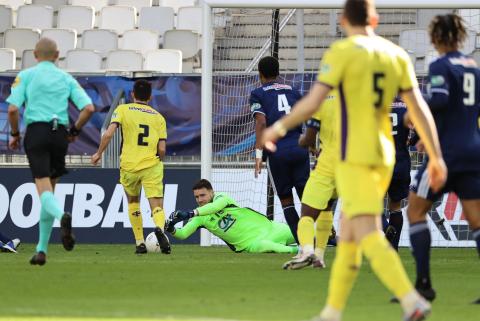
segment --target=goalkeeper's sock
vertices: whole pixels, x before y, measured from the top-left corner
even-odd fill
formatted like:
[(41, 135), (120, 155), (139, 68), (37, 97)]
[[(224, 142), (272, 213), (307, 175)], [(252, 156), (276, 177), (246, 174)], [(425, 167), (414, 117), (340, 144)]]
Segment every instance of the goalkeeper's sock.
[(61, 220), (62, 217), (64, 213), (62, 209), (60, 208), (54, 195), (51, 191), (47, 191), (43, 192), (40, 198), (42, 207), (46, 212), (48, 214), (59, 220)]
[(431, 287), (430, 274), (430, 251), (431, 237), (428, 225), (426, 221), (415, 223), (410, 225), (410, 240), (412, 248), (412, 252), (416, 262), (417, 279), (417, 283), (427, 288)]
[(341, 312), (344, 308), (354, 283), (358, 274), (362, 259), (360, 248), (355, 242), (347, 242), (343, 241), (338, 243), (337, 251), (332, 267), (328, 292), (327, 303), (327, 307), (330, 307), (337, 311)]
[(333, 211), (322, 211), (316, 221), (316, 240), (315, 253), (318, 258), (323, 261), (324, 259), (324, 255), (328, 241), (330, 236), (333, 223)]
[(140, 204), (135, 202), (135, 203), (128, 203), (129, 218), (137, 245), (144, 243), (143, 224), (142, 216), (141, 213), (140, 208)]
[(308, 216), (302, 216), (298, 223), (298, 237), (299, 243), (302, 249), (302, 252), (308, 254), (313, 253), (314, 249), (314, 221), (312, 217)]
[(480, 257), (480, 228), (477, 229), (473, 230), (472, 234), (474, 239), (476, 242), (477, 251)]
[(165, 219), (165, 214), (163, 208), (159, 207), (157, 207), (152, 210), (152, 217), (156, 227), (158, 227), (163, 231), (164, 231)]
[(402, 298), (407, 294), (413, 290), (413, 286), (410, 281), (403, 267), (397, 252), (393, 250), (383, 233), (379, 231), (375, 231), (364, 237), (360, 243), (361, 250), (369, 261), (372, 269), (380, 280), (397, 298)]
[(283, 210), (286, 221), (297, 243), (299, 243), (297, 232), (298, 227), (299, 217), (294, 205), (292, 204), (287, 206), (283, 207)]
[(46, 254), (48, 250), (48, 245), (52, 230), (54, 221), (54, 217), (47, 212), (42, 205), (40, 212), (39, 229), (39, 240), (35, 250), (38, 252), (43, 252)]
[(390, 214), (389, 225), (396, 229), (395, 230), (396, 232), (391, 241), (391, 244), (393, 248), (397, 251), (398, 251), (398, 247), (401, 233), (403, 226), (403, 215), (401, 210), (397, 211), (390, 211)]

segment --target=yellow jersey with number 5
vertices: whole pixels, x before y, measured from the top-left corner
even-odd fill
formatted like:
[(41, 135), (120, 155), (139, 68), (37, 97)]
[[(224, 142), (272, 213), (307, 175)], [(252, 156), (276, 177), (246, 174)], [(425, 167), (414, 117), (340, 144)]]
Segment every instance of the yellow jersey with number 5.
[(389, 117), (390, 104), (398, 93), (418, 87), (416, 76), (408, 55), (402, 48), (379, 36), (356, 35), (334, 42), (321, 60), (318, 82), (338, 90), (340, 105), (340, 130), (339, 134), (340, 150), (340, 161), (364, 165), (382, 165), (393, 166), (395, 159), (395, 152)]
[(116, 108), (112, 116), (111, 123), (116, 123), (120, 125), (122, 136), (122, 143), (120, 161), (120, 169), (130, 172), (134, 172), (154, 166), (160, 161), (157, 155), (157, 147), (160, 140), (166, 140), (167, 136), (166, 126), (166, 122), (163, 116), (157, 111), (150, 106), (138, 103), (122, 104)]

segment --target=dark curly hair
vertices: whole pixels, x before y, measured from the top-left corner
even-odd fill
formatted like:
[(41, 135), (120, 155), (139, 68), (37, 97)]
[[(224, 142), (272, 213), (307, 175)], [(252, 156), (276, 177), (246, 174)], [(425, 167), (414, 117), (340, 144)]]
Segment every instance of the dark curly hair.
[(445, 15), (438, 15), (434, 17), (429, 26), (429, 33), (432, 44), (436, 45), (440, 45), (444, 46), (448, 48), (457, 49), (462, 46), (467, 36), (467, 30), (464, 23), (463, 19), (459, 16), (455, 14), (449, 14)]

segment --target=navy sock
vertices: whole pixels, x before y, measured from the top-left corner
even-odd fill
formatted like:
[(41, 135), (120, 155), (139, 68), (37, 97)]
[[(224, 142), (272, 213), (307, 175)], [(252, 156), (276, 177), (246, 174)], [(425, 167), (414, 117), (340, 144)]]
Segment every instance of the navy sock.
[(389, 225), (394, 227), (396, 231), (396, 233), (392, 240), (392, 245), (397, 252), (401, 233), (403, 226), (403, 215), (401, 210), (399, 211), (391, 211), (390, 214)]
[(293, 204), (287, 206), (283, 208), (284, 215), (288, 225), (297, 243), (299, 244), (297, 234), (297, 229), (298, 225), (299, 217), (294, 205)]
[(416, 263), (417, 276), (416, 287), (427, 288), (431, 288), (430, 273), (430, 248), (431, 238), (430, 233), (427, 222), (423, 221), (410, 225), (410, 238), (412, 249), (413, 255), (415, 259)]
[(7, 237), (1, 233), (0, 234), (0, 242), (4, 243), (4, 244), (8, 243), (11, 239)]
[(473, 230), (472, 234), (474, 239), (476, 242), (477, 250), (479, 254), (480, 257), (480, 227), (479, 229)]
[(382, 221), (382, 227), (383, 231), (385, 231), (389, 224), (389, 223), (385, 214), (386, 213), (382, 213), (381, 217)]

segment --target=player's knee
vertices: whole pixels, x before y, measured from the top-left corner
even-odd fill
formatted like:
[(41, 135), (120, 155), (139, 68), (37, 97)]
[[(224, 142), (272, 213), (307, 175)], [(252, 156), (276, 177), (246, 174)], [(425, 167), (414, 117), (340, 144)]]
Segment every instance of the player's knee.
[(316, 220), (319, 215), (320, 211), (320, 210), (314, 208), (302, 203), (301, 210), (301, 216), (304, 217), (310, 217)]
[(293, 195), (291, 194), (283, 195), (279, 197), (282, 207), (285, 207), (290, 206), (294, 204), (293, 199)]

